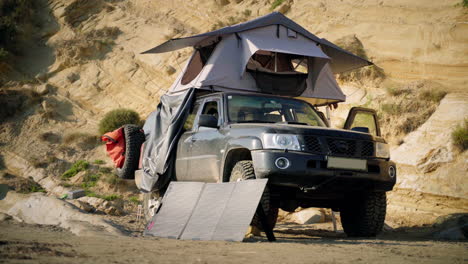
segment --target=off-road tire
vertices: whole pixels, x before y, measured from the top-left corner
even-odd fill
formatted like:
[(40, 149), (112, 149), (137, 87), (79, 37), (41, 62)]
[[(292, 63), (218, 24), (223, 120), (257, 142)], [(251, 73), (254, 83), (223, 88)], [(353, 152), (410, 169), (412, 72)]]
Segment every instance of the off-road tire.
[(140, 156), (140, 151), (142, 143), (145, 141), (145, 136), (142, 130), (139, 126), (129, 124), (124, 126), (124, 136), (126, 148), (125, 151), (125, 160), (122, 168), (117, 168), (116, 173), (120, 178), (125, 179), (134, 179), (135, 176), (134, 173), (138, 168)]
[(159, 192), (146, 192), (148, 193), (143, 193), (143, 212), (144, 218), (146, 221), (147, 222), (151, 220), (154, 215), (154, 214), (151, 213), (152, 208), (150, 208), (150, 205), (149, 200), (152, 199), (159, 199), (160, 197)]
[[(230, 178), (230, 182), (234, 182), (240, 180), (247, 180), (256, 179), (253, 164), (253, 162), (249, 160), (244, 160), (236, 163), (231, 172)], [(272, 206), (270, 199), (270, 194), (268, 186), (266, 186), (263, 194), (261, 198), (260, 202), (266, 215), (268, 223), (271, 228), (274, 228), (277, 220), (278, 214), (278, 208)], [(261, 222), (256, 212), (251, 223), (251, 225), (263, 230)]]
[(374, 237), (380, 233), (384, 225), (386, 210), (386, 192), (369, 192), (371, 193), (358, 194), (347, 196), (340, 209), (340, 215), (343, 228), (348, 237)]

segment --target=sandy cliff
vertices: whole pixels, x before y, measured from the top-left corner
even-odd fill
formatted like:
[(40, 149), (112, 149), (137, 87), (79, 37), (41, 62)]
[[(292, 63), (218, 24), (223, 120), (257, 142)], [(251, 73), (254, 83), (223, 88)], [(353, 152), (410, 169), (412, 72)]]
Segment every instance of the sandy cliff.
[[(9, 89), (36, 89), (42, 82), (50, 85), (40, 104), (32, 105), (28, 111), (15, 115), (1, 124), (0, 137), (3, 143), (0, 147), (6, 167), (28, 177), (28, 170), (22, 170), (15, 157), (20, 156), (26, 161), (47, 155), (56, 157), (52, 164), (45, 167), (46, 175), (61, 174), (68, 163), (81, 158), (92, 159), (105, 157), (102, 148), (60, 148), (60, 142), (38, 140), (38, 134), (49, 132), (62, 136), (74, 131), (94, 132), (101, 117), (110, 110), (120, 107), (133, 108), (145, 117), (156, 108), (159, 97), (165, 92), (182, 68), (191, 51), (187, 49), (165, 54), (144, 55), (140, 53), (168, 39), (205, 32), (215, 27), (248, 20), (271, 12), (273, 1), (243, 0), (172, 1), (152, 0), (119, 1), (115, 0), (44, 0), (38, 12), (44, 21), (21, 56), (17, 58), (16, 71), (10, 73), (10, 81), (4, 85)], [(404, 87), (407, 97), (395, 96), (392, 102), (406, 102), (420, 98), (411, 96), (427, 86), (436, 86), (447, 94), (440, 102), (422, 103), (414, 111), (425, 111), (425, 107), (434, 107), (420, 125), (410, 131), (386, 131), (390, 138), (396, 138), (392, 150), (392, 157), (399, 165), (399, 187), (435, 194), (468, 199), (467, 166), (467, 153), (455, 149), (450, 139), (450, 132), (468, 116), (468, 11), (457, 1), (352, 0), (310, 1), (288, 0), (275, 7), (313, 33), (334, 41), (350, 35), (358, 38), (368, 58), (381, 68), (386, 77), (376, 81), (374, 77), (346, 80), (341, 83), (350, 100), (333, 113), (338, 125), (345, 117), (346, 110), (352, 106), (363, 105), (379, 108), (390, 100), (387, 89), (390, 85)], [(17, 81), (39, 79), (24, 86)], [(51, 110), (54, 115), (43, 115)]]

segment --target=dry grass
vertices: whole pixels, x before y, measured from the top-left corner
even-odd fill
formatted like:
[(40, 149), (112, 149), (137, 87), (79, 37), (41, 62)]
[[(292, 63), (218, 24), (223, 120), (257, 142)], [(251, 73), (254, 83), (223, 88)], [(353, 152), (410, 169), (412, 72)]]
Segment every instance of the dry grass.
[(457, 126), (452, 132), (451, 136), (454, 146), (458, 148), (459, 150), (464, 151), (468, 148), (468, 119), (465, 119), (463, 123)]
[(212, 31), (215, 30), (225, 27), (241, 23), (246, 21), (249, 20), (252, 13), (253, 12), (249, 9), (247, 9), (239, 13), (238, 11), (236, 14), (236, 16), (229, 16), (227, 19), (227, 21), (223, 21), (219, 20), (213, 25), (212, 25), (211, 29)]
[(32, 109), (32, 106), (39, 104), (42, 100), (42, 96), (35, 92), (31, 90), (26, 89), (20, 90), (0, 89), (0, 103), (1, 107), (0, 116), (0, 124), (4, 121), (10, 118), (27, 110)]
[(422, 83), (417, 83), (404, 86), (400, 85), (386, 86), (386, 92), (391, 96), (378, 99), (379, 107), (379, 112), (383, 134), (386, 138), (396, 138), (396, 142), (400, 142), (403, 136), (415, 130), (427, 121), (436, 109), (440, 101), (447, 93), (439, 88), (431, 87), (431, 85)]
[(41, 134), (40, 133), (39, 138), (42, 142), (43, 141), (54, 144), (62, 142), (61, 141), (61, 136), (55, 133), (51, 132), (46, 132)]
[(63, 144), (68, 145), (74, 144), (82, 150), (84, 151), (93, 149), (99, 145), (100, 144), (100, 140), (98, 136), (87, 133), (79, 132), (75, 132), (67, 134), (66, 134), (63, 139)]

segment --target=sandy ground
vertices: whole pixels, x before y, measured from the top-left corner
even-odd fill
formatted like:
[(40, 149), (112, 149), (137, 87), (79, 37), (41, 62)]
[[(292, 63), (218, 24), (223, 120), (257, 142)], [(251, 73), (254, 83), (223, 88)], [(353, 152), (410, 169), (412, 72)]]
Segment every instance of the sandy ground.
[(279, 224), (275, 231), (278, 241), (271, 243), (262, 238), (248, 239), (242, 243), (234, 242), (202, 241), (183, 241), (143, 237), (134, 231), (132, 236), (124, 237), (104, 236), (78, 237), (67, 231), (53, 226), (31, 225), (10, 220), (0, 221), (0, 263), (171, 263), (342, 263), (346, 262), (359, 263), (468, 263), (468, 242), (433, 241), (425, 238), (421, 230), (408, 230), (385, 233), (375, 239), (349, 239), (342, 233), (330, 232), (330, 224), (326, 224), (303, 226), (287, 224)]

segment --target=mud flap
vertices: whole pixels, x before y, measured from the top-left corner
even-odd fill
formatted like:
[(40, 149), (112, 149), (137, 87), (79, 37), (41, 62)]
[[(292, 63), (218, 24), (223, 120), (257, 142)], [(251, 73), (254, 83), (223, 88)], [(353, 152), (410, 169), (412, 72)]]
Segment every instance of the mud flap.
[[(171, 182), (162, 200), (162, 205), (147, 226), (144, 232), (144, 236), (151, 236), (189, 240), (209, 240), (242, 241), (247, 230), (257, 209), (262, 195), (268, 179), (253, 180), (225, 183), (175, 182)], [(273, 241), (274, 237), (270, 227), (264, 226), (269, 240)], [(265, 218), (263, 222), (267, 224), (264, 212), (259, 213)]]

